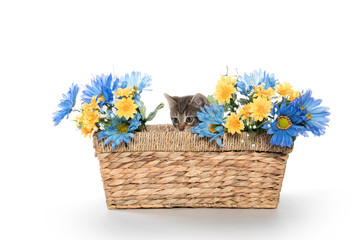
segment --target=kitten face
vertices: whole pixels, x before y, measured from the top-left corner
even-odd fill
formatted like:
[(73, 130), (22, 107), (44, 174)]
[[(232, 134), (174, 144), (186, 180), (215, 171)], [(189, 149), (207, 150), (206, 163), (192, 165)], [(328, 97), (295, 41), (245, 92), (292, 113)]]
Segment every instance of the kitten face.
[(191, 128), (195, 126), (199, 123), (197, 116), (197, 112), (199, 112), (201, 107), (209, 104), (205, 96), (199, 93), (188, 96), (181, 97), (173, 96), (174, 97), (164, 94), (168, 101), (170, 109), (170, 114), (171, 120), (175, 130), (182, 131), (190, 131)]

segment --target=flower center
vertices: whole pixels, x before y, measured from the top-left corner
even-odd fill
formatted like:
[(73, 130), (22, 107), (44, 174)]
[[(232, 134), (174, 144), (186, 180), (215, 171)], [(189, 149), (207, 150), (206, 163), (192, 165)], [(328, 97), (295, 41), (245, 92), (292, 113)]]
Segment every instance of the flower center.
[(126, 112), (130, 110), (130, 106), (128, 104), (124, 104), (122, 107), (122, 109), (125, 113)]
[(258, 105), (257, 108), (257, 112), (262, 113), (264, 113), (265, 112), (264, 105)]
[(279, 129), (283, 129), (285, 130), (291, 127), (292, 124), (290, 119), (286, 116), (280, 116), (278, 119), (278, 121), (276, 125)]
[(208, 128), (210, 132), (215, 133), (217, 132), (215, 128), (219, 126), (220, 125), (210, 124)]
[(306, 116), (308, 121), (309, 120), (312, 118), (311, 112), (310, 114), (307, 109), (303, 106), (301, 106), (300, 109), (303, 110), (305, 109), (307, 113), (305, 116)]
[(105, 99), (103, 95), (101, 95), (98, 97), (98, 101), (105, 101)]
[(132, 96), (136, 95), (138, 91), (138, 87), (134, 86), (131, 94)]
[(118, 127), (117, 130), (118, 128), (118, 132), (122, 134), (126, 133), (129, 127), (129, 124), (125, 123), (121, 123)]
[(231, 89), (229, 88), (224, 88), (222, 93), (221, 96), (222, 98), (226, 98), (231, 95)]

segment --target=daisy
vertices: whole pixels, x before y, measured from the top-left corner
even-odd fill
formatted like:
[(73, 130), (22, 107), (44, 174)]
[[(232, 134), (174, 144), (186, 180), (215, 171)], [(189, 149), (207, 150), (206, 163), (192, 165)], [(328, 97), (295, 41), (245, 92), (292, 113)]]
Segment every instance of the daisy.
[(110, 104), (113, 101), (114, 97), (112, 92), (116, 90), (118, 88), (119, 84), (119, 79), (111, 75), (104, 75), (104, 74), (100, 76), (96, 76), (93, 80), (92, 78), (91, 83), (92, 84), (86, 85), (86, 89), (83, 91), (82, 96), (82, 103), (90, 103), (93, 96), (96, 96), (97, 100), (101, 100), (99, 102), (100, 107), (101, 107), (106, 104)]
[(193, 133), (198, 133), (198, 137), (209, 137), (211, 142), (216, 139), (217, 144), (221, 147), (222, 147), (221, 136), (223, 135), (224, 131), (224, 127), (222, 126), (223, 122), (224, 113), (224, 109), (222, 105), (217, 105), (213, 104), (209, 107), (210, 106), (205, 106), (205, 109), (201, 107), (201, 111), (197, 113), (197, 117), (200, 121), (200, 123), (196, 126), (191, 129), (192, 134)]
[(234, 85), (236, 82), (236, 78), (235, 78), (231, 76), (221, 76), (220, 82), (221, 81), (228, 83), (226, 84)]
[(233, 95), (236, 91), (236, 89), (233, 84), (232, 85), (230, 81), (223, 80), (219, 80), (217, 84), (215, 94), (214, 92), (215, 98), (215, 100), (222, 104), (229, 103), (231, 98), (232, 98), (232, 93)]
[(93, 96), (90, 103), (84, 103), (82, 106), (82, 111), (81, 116), (79, 116), (75, 118), (77, 122), (78, 127), (81, 128), (81, 133), (84, 137), (88, 137), (87, 136), (91, 137), (93, 131), (97, 130), (97, 125), (96, 125), (99, 121), (100, 116), (98, 103), (99, 101), (100, 100), (96, 100), (96, 96)]
[(125, 88), (118, 88), (118, 90), (115, 94), (119, 97), (125, 97), (125, 98), (129, 97), (133, 95), (134, 89), (133, 87), (127, 87)]
[(273, 103), (266, 98), (260, 97), (256, 98), (255, 98), (251, 104), (250, 102), (250, 110), (251, 114), (250, 116), (256, 121), (263, 121), (263, 119), (268, 117), (268, 115), (273, 107), (272, 104)]
[(278, 94), (279, 93), (283, 98), (287, 98), (291, 101), (295, 100), (298, 96), (299, 98), (299, 91), (295, 91), (291, 85), (290, 84), (290, 83), (285, 82), (283, 83), (278, 84), (275, 88)]
[(300, 93), (300, 91), (296, 91), (292, 89), (291, 89), (289, 93), (289, 99), (290, 101), (294, 101), (295, 99), (299, 97)]
[(55, 126), (57, 126), (62, 120), (66, 115), (67, 119), (72, 110), (75, 104), (77, 95), (79, 91), (79, 89), (78, 85), (76, 85), (72, 84), (67, 94), (63, 94), (62, 96), (63, 98), (58, 106), (61, 109), (54, 113), (53, 116), (53, 121)]
[(241, 133), (241, 130), (244, 130), (244, 123), (241, 121), (240, 120), (241, 115), (240, 114), (236, 114), (232, 112), (231, 115), (230, 115), (227, 117), (225, 127), (226, 127), (228, 132), (232, 134), (235, 134), (235, 132), (239, 134)]
[(247, 104), (242, 107), (244, 108), (240, 108), (239, 111), (240, 115), (242, 116), (241, 119), (244, 120), (249, 120), (251, 114), (250, 109), (250, 103)]
[(273, 74), (271, 74), (271, 75), (260, 69), (259, 71), (254, 70), (254, 72), (249, 74), (249, 75), (245, 73), (244, 76), (239, 76), (238, 80), (237, 81), (237, 90), (243, 95), (248, 96), (249, 94), (253, 89), (253, 88), (262, 84), (264, 85), (264, 89), (266, 90), (271, 87), (273, 88), (277, 84), (277, 80), (275, 78)]
[(253, 90), (254, 94), (253, 97), (260, 97), (258, 96), (264, 97), (268, 99), (271, 99), (275, 94), (275, 90), (271, 87), (269, 87), (269, 88), (265, 90), (264, 87), (264, 85), (258, 85), (260, 86), (255, 86)]
[(140, 95), (141, 92), (148, 89), (144, 89), (150, 86), (152, 82), (152, 80), (150, 76), (146, 74), (142, 75), (141, 72), (137, 72), (133, 71), (129, 76), (129, 74), (125, 74), (125, 76), (121, 76), (120, 79), (120, 81), (122, 88), (130, 87), (134, 87)]
[(325, 127), (328, 126), (329, 118), (326, 117), (330, 115), (329, 108), (321, 106), (320, 105), (322, 101), (323, 100), (319, 99), (315, 100), (311, 95), (312, 95), (312, 90), (308, 90), (295, 101), (300, 107), (302, 109), (307, 112), (306, 113), (306, 119), (304, 122), (306, 126), (314, 135), (319, 136), (323, 135), (325, 132)]
[(105, 126), (105, 130), (97, 133), (98, 139), (99, 141), (103, 139), (107, 139), (104, 141), (104, 145), (109, 144), (107, 143), (112, 142), (111, 149), (113, 149), (122, 142), (129, 143), (130, 139), (130, 137), (135, 137), (135, 136), (132, 132), (136, 130), (140, 126), (141, 122), (140, 120), (141, 116), (140, 114), (136, 114), (131, 120), (127, 121), (124, 117), (120, 118), (120, 117), (114, 115), (112, 116), (111, 125), (109, 126)]
[(302, 110), (294, 104), (291, 103), (287, 106), (285, 99), (280, 107), (274, 104), (274, 108), (276, 108), (276, 111), (279, 115), (274, 122), (265, 124), (262, 128), (268, 130), (266, 134), (272, 135), (270, 143), (272, 145), (278, 145), (282, 147), (286, 146), (290, 148), (293, 144), (293, 138), (301, 134), (307, 137), (306, 128), (301, 126), (302, 122), (306, 119), (304, 111)]
[(126, 119), (132, 118), (137, 112), (138, 105), (134, 103), (136, 102), (130, 98), (124, 98), (122, 99), (118, 99), (116, 103), (113, 105), (115, 106), (117, 110), (116, 113), (119, 117), (123, 117)]

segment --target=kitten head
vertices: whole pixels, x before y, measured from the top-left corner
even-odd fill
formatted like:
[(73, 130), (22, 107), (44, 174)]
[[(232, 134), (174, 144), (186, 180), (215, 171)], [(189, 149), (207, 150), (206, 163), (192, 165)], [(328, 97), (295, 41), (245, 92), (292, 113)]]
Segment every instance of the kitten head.
[(175, 130), (184, 131), (188, 131), (199, 123), (197, 116), (197, 112), (199, 112), (201, 107), (204, 107), (205, 105), (209, 105), (207, 98), (203, 95), (199, 93), (193, 95), (180, 97), (176, 96), (170, 96), (165, 93), (165, 96), (169, 104), (170, 112), (170, 116)]

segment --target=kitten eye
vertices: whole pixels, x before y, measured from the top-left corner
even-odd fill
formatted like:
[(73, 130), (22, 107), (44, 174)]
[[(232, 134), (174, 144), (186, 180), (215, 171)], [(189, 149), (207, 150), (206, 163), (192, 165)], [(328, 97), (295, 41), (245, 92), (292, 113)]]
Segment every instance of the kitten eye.
[(179, 119), (175, 117), (171, 119), (173, 120), (172, 121), (175, 123), (179, 123)]
[(186, 120), (187, 123), (191, 123), (193, 121), (193, 117), (187, 117)]

